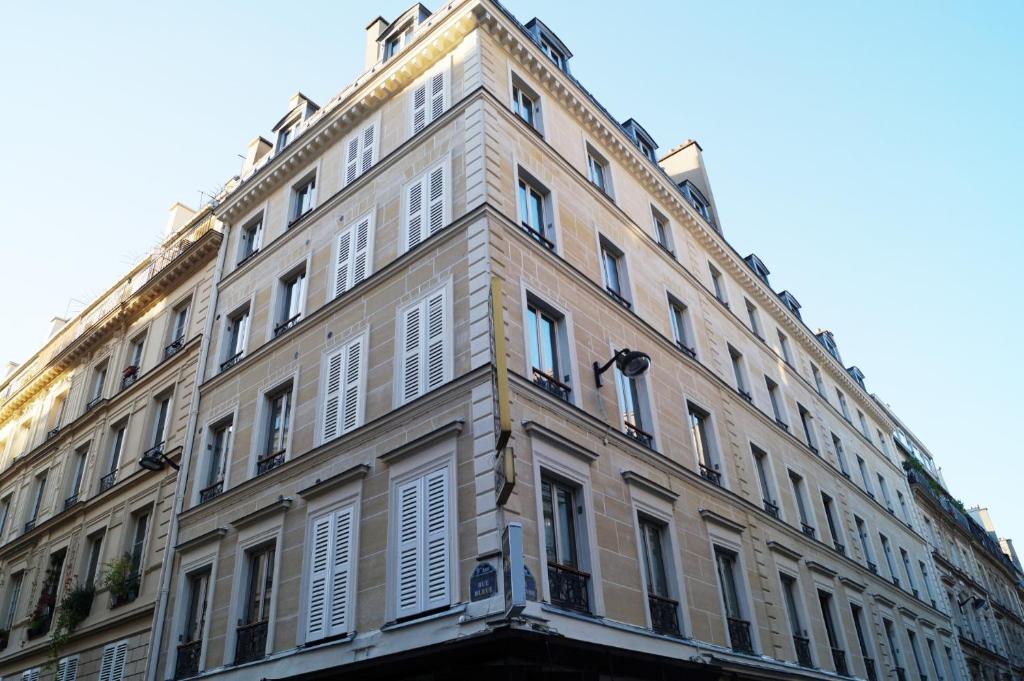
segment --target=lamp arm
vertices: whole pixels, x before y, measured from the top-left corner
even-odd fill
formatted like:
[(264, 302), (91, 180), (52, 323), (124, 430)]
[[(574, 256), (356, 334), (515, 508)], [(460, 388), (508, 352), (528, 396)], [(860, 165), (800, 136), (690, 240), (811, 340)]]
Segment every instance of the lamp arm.
[(615, 351), (611, 359), (607, 361), (604, 365), (600, 365), (596, 360), (593, 364), (594, 373), (596, 385), (598, 388), (602, 387), (601, 375), (613, 365), (619, 357), (629, 352), (629, 348), (623, 348), (623, 349)]

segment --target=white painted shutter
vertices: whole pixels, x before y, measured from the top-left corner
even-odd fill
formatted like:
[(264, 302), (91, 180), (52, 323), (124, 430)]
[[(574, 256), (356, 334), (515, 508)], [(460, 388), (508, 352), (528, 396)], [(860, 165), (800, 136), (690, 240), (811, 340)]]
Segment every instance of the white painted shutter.
[(353, 535), (354, 507), (350, 506), (336, 512), (333, 517), (333, 551), (331, 569), (329, 635), (337, 635), (349, 632), (349, 610), (351, 595), (351, 570), (353, 558)]
[(311, 641), (326, 637), (326, 626), (330, 560), (332, 516), (315, 519), (312, 531), (312, 554), (310, 568), (307, 635), (306, 640)]
[(423, 211), (425, 200), (424, 179), (419, 179), (407, 186), (406, 209), (407, 237), (406, 250), (410, 250), (420, 243), (423, 238)]
[(352, 229), (353, 233), (352, 242), (352, 265), (351, 286), (358, 284), (372, 273), (372, 245), (373, 215), (372, 213), (360, 219)]
[(400, 402), (405, 403), (419, 396), (422, 392), (421, 367), (422, 363), (421, 359), (423, 338), (423, 308), (420, 303), (403, 312), (400, 354), (400, 384), (401, 398)]
[(396, 598), (396, 617), (400, 618), (421, 612), (422, 552), (423, 520), (422, 477), (401, 485), (397, 490), (398, 504), (398, 557)]
[(447, 161), (431, 169), (421, 178), (407, 186), (406, 205), (407, 238), (406, 249), (410, 250), (423, 240), (444, 228), (449, 220), (448, 195), (448, 178)]
[(111, 675), (115, 645), (109, 645), (104, 648), (102, 654), (98, 681), (111, 681), (112, 677)]
[(365, 350), (363, 336), (347, 344), (345, 351), (345, 361), (343, 377), (343, 385), (341, 393), (342, 405), (341, 414), (340, 433), (345, 433), (360, 425), (362, 418), (362, 381)]
[(426, 370), (425, 383), (425, 391), (431, 390), (446, 382), (449, 376), (448, 363), (447, 330), (448, 322), (444, 289), (429, 296), (426, 302), (426, 351), (425, 366)]
[(348, 185), (358, 177), (359, 171), (359, 155), (360, 137), (358, 134), (352, 136), (346, 144), (345, 157), (344, 184)]
[(345, 348), (340, 348), (327, 357), (325, 363), (327, 370), (324, 386), (322, 441), (326, 442), (338, 436), (339, 412), (341, 405), (342, 372), (345, 352)]
[(335, 286), (334, 297), (339, 296), (351, 287), (352, 263), (352, 244), (353, 230), (347, 229), (338, 236), (336, 247), (335, 274)]
[(22, 675), (22, 681), (38, 681), (40, 671), (38, 667), (24, 671)]
[(451, 600), (450, 589), (450, 548), (448, 495), (448, 470), (444, 468), (425, 476), (425, 497), (426, 523), (424, 557), (423, 563), (426, 567), (425, 594), (424, 610), (428, 610), (449, 605)]
[(412, 129), (414, 135), (419, 132), (427, 125), (427, 84), (423, 83), (415, 88), (412, 93)]
[(429, 235), (432, 235), (444, 228), (447, 222), (445, 208), (446, 200), (446, 164), (441, 164), (429, 172), (426, 179), (427, 189), (427, 219), (429, 227)]
[(376, 121), (366, 126), (361, 133), (360, 142), (360, 150), (361, 154), (360, 161), (360, 174), (364, 173), (371, 168), (376, 159)]
[(76, 681), (79, 661), (79, 656), (63, 657), (58, 663), (54, 681)]
[(113, 651), (110, 675), (110, 681), (122, 681), (128, 649), (128, 641), (123, 641), (113, 645)]
[(430, 113), (429, 117), (430, 121), (436, 120), (446, 110), (446, 93), (447, 69), (443, 69), (433, 74), (429, 79), (430, 99)]

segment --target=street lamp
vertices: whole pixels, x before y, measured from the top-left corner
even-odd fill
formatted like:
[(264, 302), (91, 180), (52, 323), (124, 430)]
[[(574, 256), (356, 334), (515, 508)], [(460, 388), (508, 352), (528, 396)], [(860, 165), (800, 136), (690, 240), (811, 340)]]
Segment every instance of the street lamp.
[(625, 348), (616, 351), (610, 360), (603, 365), (595, 361), (593, 365), (595, 381), (598, 388), (602, 387), (601, 375), (614, 364), (623, 375), (630, 378), (638, 376), (646, 372), (652, 363), (650, 357), (645, 353)]

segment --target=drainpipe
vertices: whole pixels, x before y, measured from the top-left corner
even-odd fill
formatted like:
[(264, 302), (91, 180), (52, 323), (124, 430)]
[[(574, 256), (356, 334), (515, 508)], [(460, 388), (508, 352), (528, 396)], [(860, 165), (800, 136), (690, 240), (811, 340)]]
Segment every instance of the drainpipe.
[(159, 669), (160, 651), (174, 561), (174, 548), (177, 543), (179, 514), (183, 511), (184, 500), (198, 417), (199, 395), (200, 387), (205, 379), (207, 361), (217, 306), (218, 287), (226, 257), (227, 245), (230, 228), (225, 225), (219, 254), (212, 281), (206, 324), (200, 350), (198, 365), (190, 403), (190, 413), (180, 467), (176, 482), (176, 489), (161, 572), (159, 593), (151, 631), (152, 633), (145, 677), (146, 681), (156, 681)]

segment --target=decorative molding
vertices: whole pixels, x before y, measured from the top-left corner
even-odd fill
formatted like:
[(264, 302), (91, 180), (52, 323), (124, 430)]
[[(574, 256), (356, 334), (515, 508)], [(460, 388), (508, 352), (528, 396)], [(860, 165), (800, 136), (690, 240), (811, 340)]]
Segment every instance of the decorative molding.
[(623, 470), (621, 474), (626, 483), (642, 489), (671, 503), (673, 503), (678, 498), (679, 494), (631, 470)]
[(359, 463), (339, 473), (322, 480), (318, 478), (314, 484), (298, 491), (298, 495), (307, 501), (355, 480), (360, 480), (366, 477), (371, 469), (370, 465), (363, 463)]
[(923, 617), (918, 617), (917, 621), (924, 626), (931, 629), (936, 629), (936, 624), (932, 621), (927, 618), (922, 616)]
[(813, 560), (805, 560), (806, 567), (810, 570), (829, 577), (834, 578), (838, 576), (838, 572), (832, 568)]
[(707, 522), (713, 523), (737, 533), (742, 533), (746, 526), (707, 509), (702, 508), (698, 511), (702, 518)]
[(802, 554), (786, 546), (775, 540), (769, 540), (767, 543), (768, 549), (795, 561), (799, 561), (802, 557)]
[(175, 551), (186, 551), (204, 544), (219, 541), (228, 533), (227, 528), (219, 527), (177, 544), (174, 548)]
[(584, 447), (560, 434), (545, 427), (534, 421), (523, 421), (521, 425), (529, 436), (547, 441), (557, 446), (567, 452), (576, 456), (587, 463), (592, 463), (599, 458), (598, 454)]
[(917, 613), (903, 605), (899, 605), (897, 608), (898, 612), (912, 620), (917, 620), (918, 618)]
[(385, 464), (389, 465), (411, 454), (422, 450), (442, 440), (455, 437), (462, 432), (465, 422), (461, 419), (457, 419), (430, 432), (378, 456), (378, 460)]
[(881, 593), (873, 593), (872, 596), (876, 602), (893, 609), (897, 604), (885, 595)]
[(291, 507), (293, 502), (291, 498), (280, 496), (277, 500), (248, 514), (239, 517), (229, 522), (237, 529), (243, 528), (270, 516), (280, 513), (284, 513)]
[(839, 579), (842, 584), (846, 587), (861, 593), (865, 591), (867, 587), (867, 585), (847, 576), (840, 576)]

